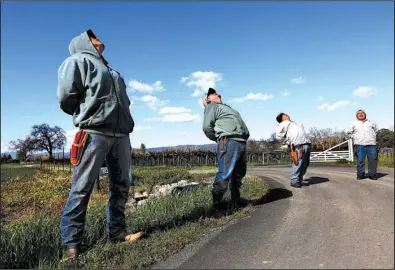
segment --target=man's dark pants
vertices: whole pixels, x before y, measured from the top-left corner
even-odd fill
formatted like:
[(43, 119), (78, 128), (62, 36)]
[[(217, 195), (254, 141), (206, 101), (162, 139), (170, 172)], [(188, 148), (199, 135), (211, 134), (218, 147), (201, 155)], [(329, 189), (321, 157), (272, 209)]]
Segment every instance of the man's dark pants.
[(357, 157), (357, 176), (363, 178), (365, 175), (365, 163), (366, 155), (368, 158), (368, 168), (369, 176), (372, 177), (376, 176), (377, 168), (377, 157), (378, 159), (377, 149), (375, 145), (370, 145), (366, 146), (362, 145), (356, 145), (357, 149), (356, 153)]
[(132, 183), (131, 148), (129, 136), (119, 137), (110, 137), (94, 134), (90, 134), (82, 157), (79, 165), (75, 166), (70, 193), (61, 218), (61, 236), (63, 244), (69, 248), (73, 248), (77, 247), (81, 244), (84, 227), (87, 208), (90, 196), (104, 160), (106, 160), (108, 168), (110, 185), (109, 190), (109, 201), (107, 209), (107, 228), (110, 238), (115, 237), (126, 229), (124, 213), (130, 187)]
[(214, 180), (212, 193), (213, 197), (213, 206), (215, 207), (219, 205), (221, 201), (229, 186), (231, 192), (231, 196), (232, 202), (236, 204), (240, 203), (240, 188), (242, 184), (242, 179), (246, 174), (247, 169), (246, 154), (246, 143), (244, 142), (236, 141), (232, 139), (228, 139), (226, 145), (222, 146), (224, 151), (221, 151), (221, 142), (218, 143), (217, 147), (218, 167), (218, 171)]

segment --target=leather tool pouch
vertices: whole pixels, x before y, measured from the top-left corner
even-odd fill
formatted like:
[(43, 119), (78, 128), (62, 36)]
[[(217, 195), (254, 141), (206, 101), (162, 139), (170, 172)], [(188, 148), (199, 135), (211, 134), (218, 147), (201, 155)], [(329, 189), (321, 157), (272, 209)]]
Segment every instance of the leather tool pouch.
[(70, 161), (72, 165), (76, 166), (80, 163), (85, 147), (88, 136), (89, 136), (88, 133), (82, 130), (79, 130), (76, 134), (72, 145), (70, 157)]
[(220, 149), (221, 157), (226, 151), (228, 140), (228, 138), (226, 137), (222, 137), (220, 140)]
[(292, 159), (294, 164), (297, 165), (298, 165), (299, 161), (298, 160), (297, 153), (294, 145), (292, 145), (291, 148), (291, 153), (290, 151), (291, 157)]
[(300, 153), (299, 158), (301, 160), (302, 160), (304, 156), (304, 150), (302, 146), (299, 151), (299, 155)]

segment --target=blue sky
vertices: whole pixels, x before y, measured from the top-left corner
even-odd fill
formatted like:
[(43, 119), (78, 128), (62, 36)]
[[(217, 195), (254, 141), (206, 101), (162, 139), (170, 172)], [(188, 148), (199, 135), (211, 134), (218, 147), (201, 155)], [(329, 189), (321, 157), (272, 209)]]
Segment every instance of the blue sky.
[(222, 95), (224, 101), (239, 111), (249, 127), (252, 139), (268, 138), (276, 126), (275, 116), (282, 111), (289, 113), (292, 119), (303, 124), (307, 130), (311, 127), (343, 129), (355, 118), (355, 110), (363, 107), (370, 118), (376, 121), (380, 128), (391, 128), (394, 123), (394, 11), (392, 2), (197, 2), (150, 3), (132, 2), (35, 2), (3, 2), (1, 18), (1, 118), (1, 138), (2, 150), (6, 150), (8, 141), (26, 136), (34, 124), (46, 123), (60, 126), (66, 131), (70, 142), (75, 132), (71, 117), (60, 111), (56, 95), (58, 66), (69, 56), (68, 45), (73, 37), (91, 28), (106, 45), (105, 56), (111, 66), (122, 73), (129, 86), (129, 95), (133, 103), (131, 110), (137, 126), (130, 139), (134, 148), (143, 143), (148, 147), (210, 143), (201, 130), (203, 110), (199, 102), (208, 86), (215, 87)]

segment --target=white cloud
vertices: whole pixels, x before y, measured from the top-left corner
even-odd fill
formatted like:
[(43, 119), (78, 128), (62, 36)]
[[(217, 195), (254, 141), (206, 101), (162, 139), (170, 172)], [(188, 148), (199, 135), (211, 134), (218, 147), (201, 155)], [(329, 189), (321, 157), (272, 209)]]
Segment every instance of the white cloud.
[(202, 90), (198, 89), (195, 89), (192, 95), (192, 97), (198, 97), (202, 94)]
[(169, 104), (169, 100), (161, 100), (154, 96), (148, 95), (146, 95), (138, 99), (140, 100), (146, 104), (150, 109), (155, 110), (168, 104)]
[(128, 86), (129, 88), (132, 92), (137, 91), (142, 93), (151, 94), (155, 92), (161, 92), (165, 90), (163, 86), (161, 81), (156, 81), (155, 83), (149, 84), (140, 82), (136, 80), (132, 80), (128, 82)]
[(182, 113), (178, 114), (168, 114), (163, 116), (161, 120), (161, 121), (166, 122), (187, 122), (196, 121), (200, 119), (200, 115), (198, 114), (185, 113)]
[(72, 144), (73, 144), (76, 133), (80, 130), (78, 129), (72, 129), (74, 130), (70, 130), (66, 131), (66, 148), (64, 149), (71, 149)]
[(217, 83), (223, 80), (222, 74), (211, 71), (197, 71), (192, 73), (187, 77), (181, 77), (180, 82), (191, 88), (194, 88), (194, 91), (192, 95), (193, 97), (197, 97), (201, 96), (206, 93), (207, 93), (209, 87), (214, 88), (215, 88)]
[(293, 78), (291, 81), (292, 83), (297, 84), (301, 84), (307, 81), (306, 80), (306, 79), (301, 76), (299, 77)]
[(333, 111), (340, 108), (345, 107), (345, 106), (350, 104), (350, 101), (338, 101), (332, 104), (326, 103), (325, 103), (318, 106), (317, 109), (325, 110), (329, 111)]
[(192, 126), (188, 133), (183, 133), (182, 126), (183, 125), (179, 125), (177, 130), (170, 129), (164, 130), (161, 133), (160, 140), (158, 140), (158, 136), (156, 132), (133, 132), (130, 136), (130, 140), (133, 148), (140, 148), (141, 143), (145, 144), (147, 148), (156, 147), (166, 147), (179, 145), (194, 144), (198, 145), (201, 144), (206, 144), (215, 143), (206, 138), (206, 137), (201, 129), (201, 127), (196, 125)]
[(130, 99), (130, 102), (129, 109), (132, 110), (132, 108), (135, 103), (136, 102), (132, 99)]
[(323, 103), (325, 104), (322, 104), (318, 106), (317, 105), (317, 109), (327, 109), (329, 105), (328, 103)]
[(184, 107), (164, 107), (160, 109), (158, 113), (160, 114), (164, 114), (181, 113), (190, 113), (191, 111), (191, 109), (188, 109)]
[(285, 92), (281, 92), (281, 95), (285, 97), (288, 96), (290, 96), (291, 93), (288, 91), (283, 91)]
[(232, 99), (231, 102), (243, 102), (249, 100), (253, 100), (264, 101), (270, 99), (271, 99), (275, 96), (266, 94), (258, 93), (250, 93), (245, 96), (246, 97)]
[(374, 87), (362, 86), (360, 87), (359, 87), (353, 91), (354, 96), (356, 96), (364, 98), (369, 97), (369, 96), (377, 94), (377, 90)]
[(145, 118), (144, 121), (149, 122), (157, 122), (161, 120), (161, 118), (159, 117), (155, 117), (151, 118)]
[(134, 128), (134, 131), (138, 131), (147, 130), (153, 129), (153, 127), (151, 125), (147, 126), (136, 125)]
[(316, 99), (319, 101), (323, 100), (323, 96), (320, 96)]
[(178, 113), (176, 110), (164, 110), (166, 111), (161, 114), (165, 114), (161, 117), (157, 117), (149, 118), (144, 119), (144, 121), (149, 122), (175, 122), (173, 123), (180, 122), (187, 122), (196, 121), (200, 120), (200, 115), (198, 114), (192, 114), (189, 109), (184, 108), (186, 112), (182, 112), (180, 109)]

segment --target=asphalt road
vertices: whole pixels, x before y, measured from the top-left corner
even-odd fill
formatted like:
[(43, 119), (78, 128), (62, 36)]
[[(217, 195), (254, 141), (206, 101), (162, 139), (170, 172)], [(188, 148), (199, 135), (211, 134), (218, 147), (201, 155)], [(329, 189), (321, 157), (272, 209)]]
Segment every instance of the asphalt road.
[(258, 268), (327, 269), (352, 268), (357, 269), (394, 268), (394, 170), (380, 170), (380, 180), (356, 180), (355, 167), (309, 167), (305, 177), (311, 179), (312, 185), (298, 189), (289, 187), (290, 166), (275, 167), (249, 168), (247, 172), (261, 176), (272, 186), (271, 201), (260, 206), (252, 213), (250, 218), (242, 220), (221, 230), (210, 234), (199, 242), (187, 248), (154, 268), (204, 269), (209, 268)]

